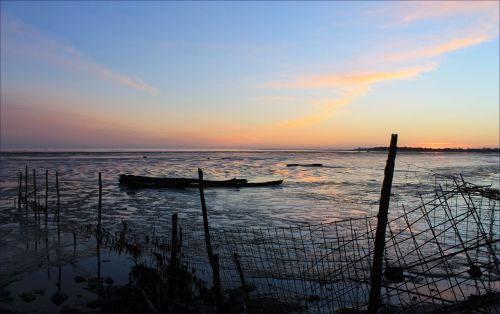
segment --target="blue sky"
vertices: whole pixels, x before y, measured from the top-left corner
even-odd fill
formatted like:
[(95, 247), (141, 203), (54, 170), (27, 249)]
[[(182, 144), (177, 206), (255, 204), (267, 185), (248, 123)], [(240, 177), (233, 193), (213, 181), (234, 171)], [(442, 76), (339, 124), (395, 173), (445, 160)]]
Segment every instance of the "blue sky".
[(1, 6), (1, 36), (2, 148), (17, 149), (94, 148), (348, 148), (360, 146), (385, 145), (391, 132), (399, 132), (401, 145), (466, 147), (499, 146), (499, 77), (498, 2), (151, 2), (3, 2)]

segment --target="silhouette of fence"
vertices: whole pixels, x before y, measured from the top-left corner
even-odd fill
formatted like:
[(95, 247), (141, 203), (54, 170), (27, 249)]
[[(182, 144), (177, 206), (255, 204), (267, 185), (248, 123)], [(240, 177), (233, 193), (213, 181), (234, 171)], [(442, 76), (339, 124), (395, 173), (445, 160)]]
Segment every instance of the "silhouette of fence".
[[(499, 196), (497, 192), (465, 182), (458, 178), (438, 178), (434, 196), (426, 200), (422, 197), (420, 204), (409, 210), (403, 205), (395, 215), (391, 215), (387, 226), (381, 299), (384, 305), (404, 311), (425, 312), (448, 309), (454, 306), (467, 306), (473, 309), (485, 307), (500, 290), (499, 236), (500, 224)], [(353, 218), (324, 224), (287, 227), (211, 230), (213, 251), (219, 255), (222, 287), (229, 293), (247, 293), (250, 298), (268, 297), (291, 303), (299, 303), (306, 311), (329, 312), (341, 309), (367, 309), (377, 217)], [(191, 230), (183, 235), (183, 261), (198, 270), (205, 270), (198, 274), (211, 285), (211, 275), (202, 231)]]

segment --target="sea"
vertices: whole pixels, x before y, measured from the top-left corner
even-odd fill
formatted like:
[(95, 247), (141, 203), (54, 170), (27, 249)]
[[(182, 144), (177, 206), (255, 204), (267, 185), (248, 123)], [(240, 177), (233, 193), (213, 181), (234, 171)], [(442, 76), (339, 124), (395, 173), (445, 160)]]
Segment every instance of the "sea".
[[(26, 187), (26, 168), (28, 172), (27, 188), (30, 198), (34, 197), (35, 188), (40, 204), (45, 205), (46, 194), (49, 218), (53, 224), (57, 204), (56, 173), (58, 177), (60, 199), (61, 223), (66, 226), (79, 226), (97, 223), (99, 191), (99, 172), (102, 179), (102, 222), (104, 229), (112, 231), (120, 230), (125, 222), (130, 230), (142, 235), (161, 234), (170, 223), (172, 214), (177, 212), (180, 224), (186, 229), (201, 229), (203, 223), (199, 189), (131, 189), (118, 183), (119, 174), (128, 174), (145, 176), (198, 178), (198, 169), (202, 169), (206, 180), (246, 179), (250, 182), (283, 180), (283, 184), (276, 186), (245, 188), (207, 188), (205, 194), (210, 227), (216, 230), (310, 225), (333, 222), (349, 218), (357, 218), (377, 215), (387, 156), (387, 152), (294, 150), (290, 151), (267, 150), (249, 151), (217, 151), (143, 151), (83, 152), (2, 152), (0, 156), (0, 270), (0, 286), (15, 285), (15, 281), (25, 277), (39, 268), (45, 255), (27, 254), (33, 244), (24, 243), (25, 237), (18, 235), (26, 232), (24, 207), (18, 208), (17, 201), (20, 185), (19, 179), (22, 172), (22, 192)], [(447, 182), (461, 180), (499, 190), (500, 180), (500, 157), (498, 153), (428, 152), (413, 153), (399, 152), (396, 158), (390, 205), (389, 219), (403, 205), (408, 209), (420, 206), (423, 196), (432, 194), (442, 182), (439, 178), (448, 178)], [(308, 165), (321, 163), (322, 167), (286, 166), (290, 164)]]
[[(283, 185), (270, 187), (209, 189), (205, 193), (211, 224), (218, 227), (280, 226), (333, 221), (344, 218), (377, 214), (387, 154), (382, 152), (332, 151), (167, 151), (162, 152), (80, 152), (36, 153), (2, 153), (0, 159), (0, 215), (2, 224), (10, 222), (16, 209), (14, 204), (19, 188), (19, 174), (23, 173), (23, 191), (26, 166), (28, 167), (28, 193), (34, 192), (33, 169), (36, 174), (37, 197), (45, 204), (45, 175), (48, 170), (48, 206), (54, 208), (56, 200), (55, 174), (58, 173), (62, 215), (63, 219), (81, 223), (93, 223), (96, 219), (98, 196), (98, 177), (101, 172), (103, 191), (103, 220), (105, 224), (124, 219), (143, 229), (161, 228), (171, 214), (177, 212), (180, 218), (196, 223), (201, 222), (201, 209), (198, 189), (168, 189), (130, 190), (118, 183), (119, 174), (128, 174), (161, 177), (177, 177), (198, 178), (197, 168), (203, 169), (204, 178), (208, 180), (220, 180), (240, 178), (253, 182), (283, 180)], [(500, 180), (500, 156), (496, 153), (402, 153), (397, 154), (393, 186), (393, 202), (402, 203), (411, 208), (414, 199), (398, 193), (411, 185), (411, 191), (404, 191), (416, 195), (425, 192), (435, 184), (434, 175), (462, 175), (465, 181), (498, 189)], [(322, 164), (324, 167), (287, 167), (288, 164)]]

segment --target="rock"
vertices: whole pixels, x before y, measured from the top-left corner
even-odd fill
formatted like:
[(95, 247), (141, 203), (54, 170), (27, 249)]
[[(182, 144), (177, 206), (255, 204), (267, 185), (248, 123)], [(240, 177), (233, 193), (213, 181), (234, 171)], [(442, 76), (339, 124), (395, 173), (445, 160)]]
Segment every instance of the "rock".
[(59, 313), (61, 314), (68, 313), (79, 313), (83, 312), (81, 310), (76, 308), (71, 308), (70, 307), (62, 309)]
[(94, 291), (96, 291), (102, 286), (103, 282), (102, 278), (101, 277), (99, 281), (99, 278), (96, 277), (90, 278), (87, 280), (89, 290)]
[(42, 295), (44, 295), (46, 289), (34, 289), (32, 292), (35, 294)]
[(75, 276), (74, 279), (75, 282), (78, 283), (85, 282), (86, 280), (86, 278), (82, 276)]
[(26, 302), (30, 302), (36, 299), (35, 295), (31, 292), (26, 292), (24, 293), (23, 293), (19, 296)]
[(318, 295), (311, 295), (307, 296), (306, 300), (309, 302), (316, 302), (321, 300), (320, 296)]
[(52, 296), (51, 300), (54, 304), (59, 305), (63, 303), (68, 297), (68, 296), (61, 292), (57, 292)]
[(87, 303), (87, 307), (94, 309), (100, 307), (101, 305), (101, 304), (100, 300), (96, 299), (97, 300), (89, 301)]
[[(0, 288), (0, 302), (3, 303), (11, 303), (9, 302), (13, 301), (13, 297), (11, 296), (11, 292), (7, 290), (2, 288), (1, 290)], [(0, 312), (2, 312), (1, 310)]]

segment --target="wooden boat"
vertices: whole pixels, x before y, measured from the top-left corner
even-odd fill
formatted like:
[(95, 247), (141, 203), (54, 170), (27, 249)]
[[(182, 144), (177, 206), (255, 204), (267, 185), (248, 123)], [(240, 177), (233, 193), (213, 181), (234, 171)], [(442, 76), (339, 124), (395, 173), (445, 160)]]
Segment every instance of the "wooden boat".
[[(185, 178), (153, 177), (129, 175), (121, 174), (119, 177), (120, 184), (135, 188), (181, 188), (198, 187), (199, 183), (198, 179)], [(203, 186), (212, 188), (215, 187), (250, 187), (273, 186), (282, 184), (283, 180), (260, 182), (249, 182), (245, 179), (238, 179), (234, 178), (229, 180), (203, 180)]]
[(323, 167), (323, 164), (318, 163), (314, 163), (312, 164), (288, 164), (285, 166), (290, 167)]

